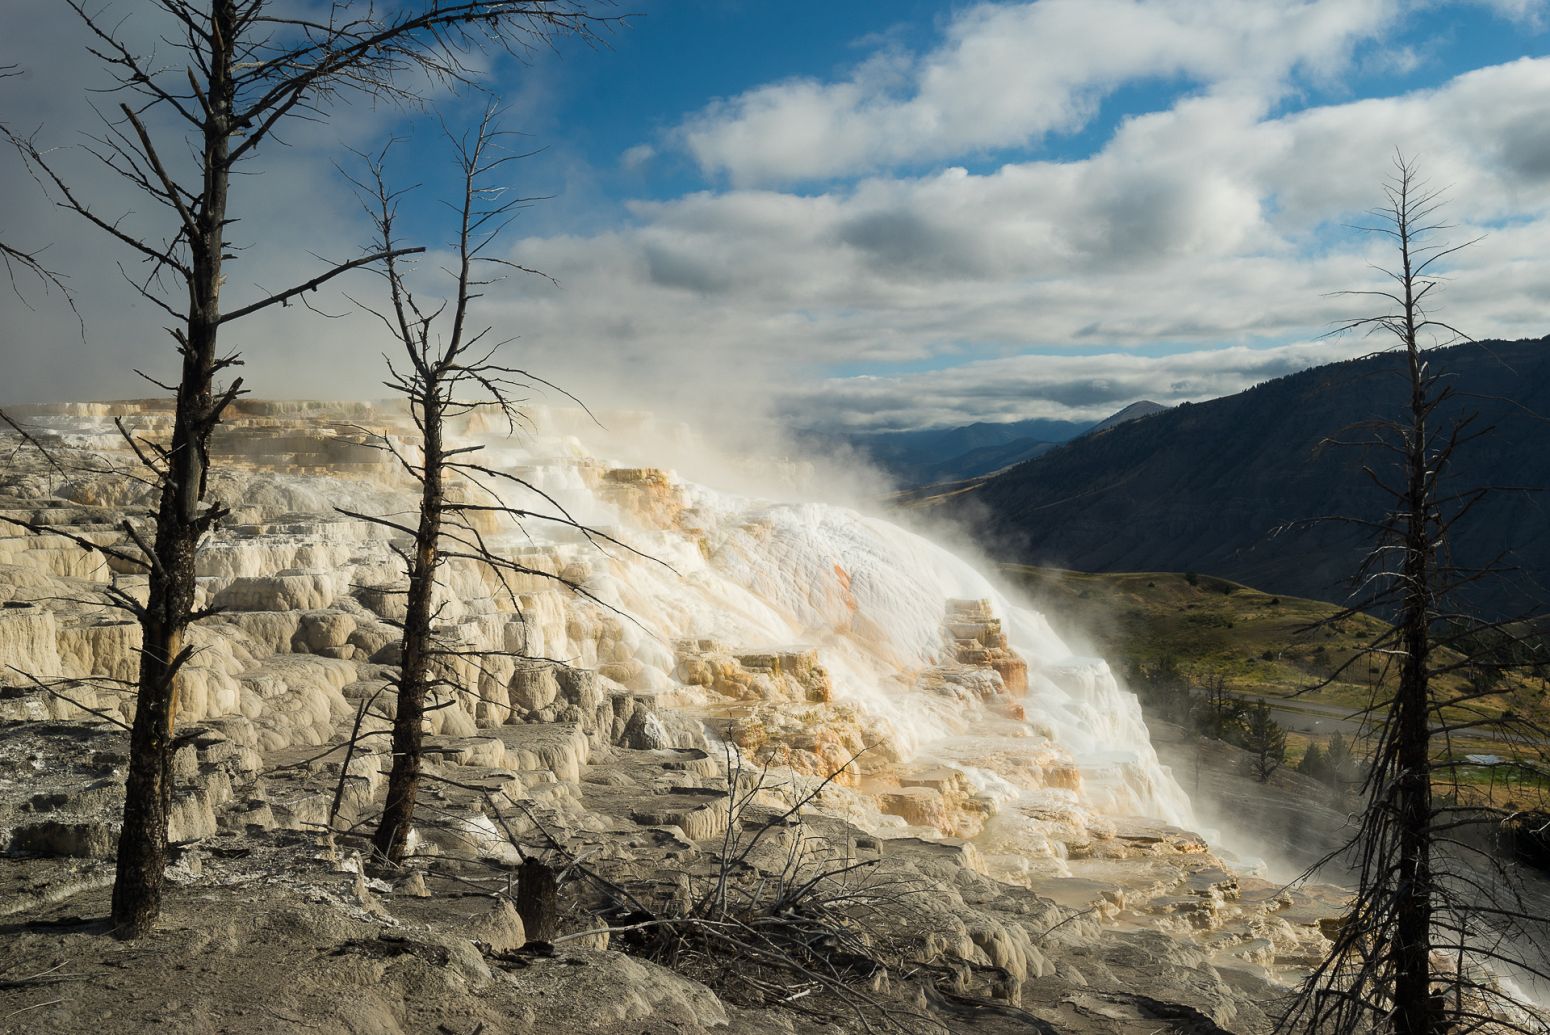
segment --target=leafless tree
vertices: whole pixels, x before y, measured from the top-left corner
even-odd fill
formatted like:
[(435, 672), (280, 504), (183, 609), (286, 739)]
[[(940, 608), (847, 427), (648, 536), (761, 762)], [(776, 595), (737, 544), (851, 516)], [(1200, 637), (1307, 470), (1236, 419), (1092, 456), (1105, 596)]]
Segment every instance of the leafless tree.
[[(1441, 195), (1421, 182), (1414, 162), (1399, 156), (1373, 231), (1392, 242), (1398, 258), (1383, 289), (1345, 293), (1380, 300), (1382, 312), (1348, 322), (1343, 329), (1378, 332), (1394, 340), (1393, 356), (1407, 391), (1403, 413), (1366, 422), (1334, 441), (1388, 454), (1392, 461), (1365, 468), (1388, 505), (1379, 520), (1345, 517), (1372, 537), (1350, 606), (1329, 620), (1337, 622), (1362, 612), (1392, 616), (1395, 621), (1338, 671), (1377, 658), (1384, 672), (1362, 717), (1372, 731), (1359, 827), (1341, 856), (1355, 873), (1355, 898), (1325, 960), (1304, 984), (1282, 1024), (1286, 1031), (1374, 1031), (1410, 1035), (1487, 1031), (1544, 1032), (1550, 1025), (1515, 1002), (1499, 980), (1513, 971), (1546, 978), (1542, 955), (1547, 933), (1542, 912), (1527, 903), (1513, 863), (1499, 856), (1493, 830), (1544, 795), (1548, 773), (1543, 758), (1548, 731), (1533, 715), (1502, 709), (1491, 699), (1496, 690), (1466, 676), (1483, 664), (1506, 670), (1522, 658), (1483, 656), (1477, 646), (1483, 634), (1503, 634), (1512, 623), (1474, 618), (1460, 602), (1460, 591), (1502, 570), (1500, 562), (1467, 566), (1456, 561), (1452, 546), (1464, 522), (1493, 488), (1456, 488), (1458, 448), (1486, 432), (1471, 415), (1452, 416), (1456, 387), (1428, 362), (1427, 350), (1464, 337), (1434, 315), (1432, 295), (1440, 283), (1436, 264), (1466, 245), (1433, 244)], [(1513, 800), (1480, 792), (1479, 774), (1500, 770), (1515, 777)], [(1490, 754), (1458, 743), (1460, 737), (1499, 745)]]
[[(0, 262), (4, 267), (13, 294), (25, 305), (30, 305), (22, 282), (18, 277), (29, 278), (46, 291), (58, 290), (74, 311), (75, 303), (62, 274), (45, 263), (41, 248), (24, 249), (0, 239)], [(0, 81), (22, 75), (21, 67), (13, 64), (0, 65)], [(8, 138), (12, 135), (1, 126), (0, 131)]]
[(161, 902), (179, 673), (192, 654), (184, 632), (209, 612), (195, 609), (195, 555), (204, 536), (229, 512), (220, 501), (207, 501), (210, 439), (228, 406), (243, 392), (240, 376), (221, 386), (216, 381), (241, 363), (236, 350), (221, 351), (222, 327), (300, 297), (342, 274), (395, 256), (383, 251), (325, 267), (300, 284), (226, 308), (222, 292), (235, 251), (229, 233), (241, 187), (233, 174), (294, 120), (321, 119), (349, 96), (413, 104), (427, 80), (457, 83), (473, 76), (465, 59), (472, 50), (494, 46), (515, 50), (544, 44), (560, 32), (591, 38), (601, 21), (577, 0), (410, 0), (395, 4), (348, 0), (301, 6), (270, 0), (155, 0), (142, 6), (163, 22), (171, 52), (143, 53), (127, 38), (117, 17), (89, 9), (84, 0), (63, 0), (94, 38), (89, 53), (117, 76), (120, 100), (87, 151), (153, 203), (162, 225), (141, 233), (79, 192), (50, 151), (33, 139), (6, 133), (57, 205), (83, 219), (140, 261), (131, 282), (144, 298), (167, 314), (181, 367), (174, 383), (152, 382), (176, 398), (170, 441), (158, 442), (125, 435), (159, 494), (148, 535), (126, 524), (127, 542), (102, 549), (149, 576), (145, 603), (121, 594), (118, 605), (133, 613), (144, 632), (112, 912), (117, 934), (136, 938), (154, 926)]
[(1228, 686), (1225, 672), (1213, 668), (1198, 676), (1194, 720), (1196, 728), (1206, 736), (1216, 740), (1235, 740), (1241, 738), (1248, 710), (1245, 704)]
[[(455, 421), (481, 411), (495, 416), (511, 433), (524, 418), (518, 407), (533, 389), (561, 390), (524, 370), (505, 365), (497, 356), (508, 341), (492, 340), (492, 328), (473, 326), (471, 309), (486, 290), (513, 274), (536, 274), (495, 253), (492, 245), (530, 199), (511, 189), (504, 176), (512, 162), (527, 156), (510, 148), (514, 136), (497, 128), (495, 111), (487, 108), (476, 127), (461, 135), (446, 131), (460, 172), (460, 197), (449, 206), (458, 214), (449, 268), (451, 296), (432, 305), (424, 304), (409, 283), (413, 275), (398, 241), (398, 204), (404, 193), (391, 188), (385, 168), (386, 150), (369, 160), (367, 176), (356, 181), (377, 230), (373, 251), (386, 257), (380, 271), (387, 283), (387, 307), (361, 306), (380, 320), (396, 341), (396, 358), (389, 356), (387, 386), (406, 398), (419, 436), (417, 457), (384, 435), (376, 439), (419, 486), (418, 521), (413, 526), (388, 518), (343, 510), (350, 516), (388, 527), (411, 543), (401, 554), (408, 583), (393, 727), (393, 761), (383, 814), (372, 841), (376, 857), (398, 864), (406, 854), (422, 769), (423, 724), (435, 691), (471, 690), (458, 684), (458, 668), (480, 670), (493, 655), (510, 653), (451, 644), (437, 633), (436, 575), (446, 561), (459, 560), (483, 566), (500, 579), (514, 608), (518, 606), (510, 579), (529, 577), (555, 582), (613, 611), (574, 582), (503, 555), (482, 532), (493, 522), (549, 521), (568, 525), (599, 545), (635, 552), (610, 536), (575, 522), (559, 503), (516, 474), (479, 463), (480, 444), (452, 442)], [(510, 494), (524, 495), (530, 506), (507, 503)]]

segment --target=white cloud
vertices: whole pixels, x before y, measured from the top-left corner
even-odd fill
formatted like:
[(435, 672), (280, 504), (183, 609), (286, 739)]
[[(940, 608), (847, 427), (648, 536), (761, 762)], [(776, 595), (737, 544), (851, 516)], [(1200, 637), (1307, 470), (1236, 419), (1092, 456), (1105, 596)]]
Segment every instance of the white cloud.
[(1359, 339), (1337, 339), (1261, 349), (1237, 347), (1153, 357), (1122, 353), (1071, 355), (1023, 355), (966, 364), (949, 369), (889, 376), (863, 376), (830, 379), (789, 401), (794, 419), (803, 424), (834, 424), (824, 418), (837, 413), (847, 416), (840, 424), (856, 431), (961, 424), (970, 412), (985, 421), (1018, 420), (1032, 415), (1080, 420), (1098, 420), (1143, 397), (1167, 405), (1222, 396), (1315, 365), (1371, 352), (1371, 345)]
[[(1430, 90), (1268, 115), (1264, 96), (1317, 41), (1354, 39), (1385, 5), (1278, 4), (1280, 29), (1296, 37), (1272, 59), (1233, 54), (1234, 35), (1267, 5), (1212, 0), (1198, 8), (1238, 28), (1198, 30), (1214, 85), (1123, 123), (1098, 152), (1077, 161), (1019, 161), (980, 175), (952, 165), (912, 177), (875, 173), (814, 194), (751, 188), (705, 191), (630, 206), (630, 219), (603, 231), (512, 239), (512, 256), (561, 282), (518, 279), (491, 291), (482, 308), (502, 336), (520, 335), (512, 359), (601, 403), (652, 406), (730, 426), (776, 412), (804, 423), (893, 426), (1059, 415), (1092, 416), (1137, 397), (1197, 399), (1269, 376), (1267, 364), (1316, 360), (1324, 347), (1282, 348), (1317, 335), (1353, 305), (1327, 293), (1365, 283), (1382, 251), (1337, 230), (1375, 202), (1396, 148), (1418, 155), (1432, 181), (1448, 186), (1460, 238), (1488, 229), (1491, 236), (1456, 261), (1445, 315), (1478, 336), (1544, 335), (1550, 295), (1550, 59), (1524, 60), (1472, 72)], [(28, 361), (10, 366), (0, 401), (144, 392), (127, 369), (172, 360), (158, 312), (134, 303), (100, 241), (42, 205), (11, 208), (0, 230), (25, 242), (58, 240), (62, 263), (91, 285), (88, 348), (77, 348), (67, 312), (0, 310), (1, 348)], [(305, 252), (352, 253), (363, 231), (323, 160), (336, 150), (331, 129), (274, 155), (263, 176), (241, 183), (244, 225), (264, 224), (265, 245), (233, 266), (232, 294), (293, 281), (313, 268)], [(250, 387), (262, 395), (375, 394), (380, 337), (366, 321), (321, 321), (291, 309), (242, 328)], [(996, 55), (943, 49), (923, 60), (902, 60), (891, 50), (860, 73), (881, 103), (920, 114), (919, 98), (948, 96), (944, 76), (963, 78)], [(28, 90), (53, 129), (79, 122), (79, 111), (47, 107), (75, 71), (66, 61)], [(975, 21), (1026, 14), (1024, 8), (976, 8), (953, 23), (956, 40), (980, 39)], [(956, 148), (974, 127), (947, 126), (918, 147)], [(7, 197), (37, 196), (16, 170), (0, 166)], [(1037, 6), (1082, 24), (1082, 5), (1046, 0)], [(1193, 6), (1137, 3), (1187, 24)], [(362, 134), (382, 128), (364, 116), (347, 127)], [(1111, 56), (1118, 78), (1139, 59)], [(1142, 349), (1173, 353), (1158, 360), (1124, 355)], [(867, 162), (877, 136), (860, 134)], [(991, 100), (966, 96), (953, 112)]]
[(639, 169), (651, 161), (657, 154), (656, 148), (652, 145), (642, 143), (628, 148), (620, 155), (620, 164), (623, 168), (631, 170)]
[(1471, 0), (1477, 5), (1486, 8), (1503, 17), (1537, 27), (1542, 25), (1549, 5), (1546, 0)]
[(1249, 97), (1262, 104), (1281, 95), (1295, 75), (1330, 76), (1344, 66), (1355, 43), (1379, 33), (1397, 11), (1395, 0), (1041, 0), (1025, 4), (981, 4), (957, 14), (938, 48), (910, 62), (894, 56), (865, 63), (842, 81), (825, 83), (805, 79), (769, 84), (714, 104), (684, 122), (679, 137), (706, 172), (726, 174), (734, 184), (784, 183), (862, 173), (904, 162), (934, 161), (996, 148), (1027, 145), (1045, 134), (1078, 129), (1092, 117), (1103, 97), (1124, 82), (1150, 78), (1184, 79), (1213, 93)]
[[(815, 422), (895, 425), (1070, 414), (1072, 404), (1054, 391), (1012, 390), (1038, 369), (1055, 379), (1086, 377), (1086, 360), (1048, 358), (1049, 351), (1106, 353), (1170, 343), (1204, 371), (1221, 364), (1220, 379), (1177, 374), (1183, 359), (1132, 364), (1113, 397), (1199, 398), (1255, 381), (1264, 349), (1222, 352), (1217, 345), (1269, 345), (1319, 334), (1356, 304), (1328, 293), (1370, 282), (1369, 262), (1387, 259), (1376, 240), (1352, 240), (1337, 229), (1376, 202), (1397, 148), (1419, 155), (1432, 182), (1451, 185), (1449, 211), (1460, 239), (1489, 230), (1487, 240), (1457, 257), (1446, 314), (1478, 335), (1537, 336), (1546, 332), (1550, 284), (1541, 258), (1550, 246), (1550, 88), (1550, 58), (1478, 70), (1432, 90), (1301, 111), (1268, 120), (1244, 97), (1200, 96), (1126, 123), (1103, 150), (1085, 161), (1016, 163), (980, 176), (955, 168), (915, 178), (874, 177), (819, 195), (797, 195), (768, 190), (710, 191), (634, 207), (638, 226), (598, 237), (528, 240), (519, 249), (523, 262), (542, 262), (566, 285), (560, 295), (513, 304), (505, 310), (532, 342), (565, 342), (562, 352), (610, 356), (636, 388), (644, 370), (666, 370), (655, 388), (689, 409), (723, 398), (745, 413), (753, 400)], [(985, 361), (927, 375), (817, 381), (826, 368), (923, 364), (940, 369), (974, 357), (1010, 356), (1027, 350), (1041, 355)], [(607, 305), (584, 309), (566, 299), (603, 299)], [(958, 384), (946, 394), (924, 388)]]

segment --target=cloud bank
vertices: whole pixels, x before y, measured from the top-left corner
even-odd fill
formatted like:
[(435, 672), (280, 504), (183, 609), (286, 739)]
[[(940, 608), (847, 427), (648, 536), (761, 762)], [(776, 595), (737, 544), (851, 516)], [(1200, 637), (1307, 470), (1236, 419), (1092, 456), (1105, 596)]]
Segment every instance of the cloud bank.
[[(1318, 338), (1360, 303), (1331, 293), (1373, 284), (1383, 242), (1347, 231), (1377, 199), (1396, 150), (1418, 157), (1432, 183), (1447, 187), (1453, 239), (1487, 236), (1451, 264), (1444, 316), (1477, 336), (1540, 336), (1550, 330), (1550, 58), (1523, 57), (1379, 97), (1338, 96), (1354, 67), (1425, 62), (1397, 33), (1425, 14), (1397, 0), (1039, 0), (968, 7), (941, 25), (937, 42), (918, 54), (883, 45), (832, 78), (773, 81), (680, 115), (665, 131), (621, 146), (623, 166), (638, 173), (678, 155), (703, 177), (691, 191), (620, 203), (621, 216), (597, 232), (511, 237), (510, 257), (556, 278), (514, 280), (484, 300), (483, 314), (514, 342), (513, 359), (605, 403), (627, 403), (732, 424), (770, 415), (793, 425), (898, 428), (1033, 416), (1098, 418), (1139, 397), (1168, 403), (1230, 392), (1301, 367), (1370, 350), (1372, 343)], [(35, 313), (7, 303), (0, 328), (9, 351), (53, 343), (0, 391), (6, 399), (135, 393), (126, 365), (168, 355), (157, 315), (111, 286), (87, 300), (88, 343), (44, 300)], [(241, 276), (271, 286), (308, 268), (307, 252), (352, 253), (363, 232), (326, 159), (337, 150), (325, 133), (280, 156), (248, 190), (245, 218), (268, 231)], [(379, 343), (369, 322), (281, 312), (245, 332), (251, 385), (264, 394), (373, 394)], [(57, 263), (88, 284), (118, 278), (101, 244), (40, 205), (8, 213), (0, 234), (56, 242)], [(38, 63), (28, 90), (53, 125), (81, 124), (83, 109), (61, 106), (78, 59)], [(1051, 145), (1098, 123), (1107, 99), (1128, 86), (1156, 99), (1079, 149)], [(1544, 14), (1540, 2), (1490, 0), (1488, 6), (1527, 25)], [(393, 119), (364, 112), (348, 131), (363, 142)], [(0, 168), (8, 198), (36, 196), (14, 168)], [(78, 42), (40, 37), (26, 45), (73, 55)]]

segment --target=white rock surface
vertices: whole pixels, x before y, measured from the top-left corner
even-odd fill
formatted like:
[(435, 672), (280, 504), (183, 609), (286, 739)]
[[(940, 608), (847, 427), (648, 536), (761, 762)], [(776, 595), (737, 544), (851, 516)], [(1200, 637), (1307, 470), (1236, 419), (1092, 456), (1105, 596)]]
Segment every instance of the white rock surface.
[[(556, 723), (571, 731), (559, 742), (507, 744), (516, 768), (549, 768), (561, 781), (577, 779), (589, 752), (620, 742), (645, 750), (698, 740), (698, 721), (747, 750), (812, 773), (847, 765), (840, 782), (860, 790), (873, 822), (985, 835), (986, 865), (1010, 875), (1028, 872), (1030, 858), (1058, 871), (1067, 852), (1127, 814), (1187, 825), (1190, 805), (1153, 753), (1134, 698), (1120, 691), (1103, 661), (1074, 658), (1045, 623), (952, 553), (891, 523), (826, 503), (780, 503), (717, 491), (612, 452), (649, 427), (624, 414), (612, 439), (568, 411), (537, 409), (531, 434), (510, 440), (471, 420), (460, 441), (486, 446), (480, 462), (524, 480), (543, 495), (501, 482), (509, 502), (538, 514), (519, 527), (481, 516), (483, 541), (526, 570), (504, 574), (456, 557), (443, 567), (435, 598), (438, 634), (453, 651), (426, 727), (436, 736), (503, 739), (513, 723)], [(235, 508), (199, 553), (200, 603), (219, 612), (189, 633), (195, 654), (180, 680), (179, 723), (241, 715), (265, 753), (322, 746), (353, 718), (362, 691), (392, 677), (404, 598), (393, 530), (339, 513), (413, 514), (412, 483), (363, 442), (360, 426), (412, 439), (412, 427), (387, 406), (240, 402), (217, 438), (210, 494)], [(42, 677), (80, 680), (82, 700), (127, 718), (138, 664), (138, 630), (99, 593), (109, 579), (130, 595), (144, 594), (144, 577), (111, 570), (100, 556), (45, 536), (0, 535), (0, 602), (34, 604), (0, 609), (0, 681), (10, 666)], [(62, 484), (20, 463), (0, 475), (0, 510), (61, 522), (96, 543), (126, 545), (121, 523), (146, 493), (111, 476), (77, 476)], [(37, 408), (24, 414), (50, 442), (121, 464), (129, 458), (111, 417), (146, 435), (166, 434), (168, 415), (152, 403)], [(34, 701), (8, 708), (68, 712), (68, 703)], [(572, 520), (607, 532), (589, 541)]]

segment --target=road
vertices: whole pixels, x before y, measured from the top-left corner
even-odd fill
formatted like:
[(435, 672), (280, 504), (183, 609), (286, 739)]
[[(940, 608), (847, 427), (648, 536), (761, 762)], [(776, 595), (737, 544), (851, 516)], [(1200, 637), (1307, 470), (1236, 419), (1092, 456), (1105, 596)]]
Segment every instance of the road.
[[(1298, 698), (1282, 698), (1242, 693), (1233, 693), (1236, 699), (1250, 705), (1264, 702), (1270, 710), (1275, 721), (1285, 729), (1301, 733), (1328, 736), (1338, 732), (1347, 737), (1357, 734), (1362, 726), (1361, 717), (1353, 718), (1354, 709), (1349, 706)], [(1204, 699), (1204, 693), (1197, 690), (1192, 695), (1197, 699)]]

